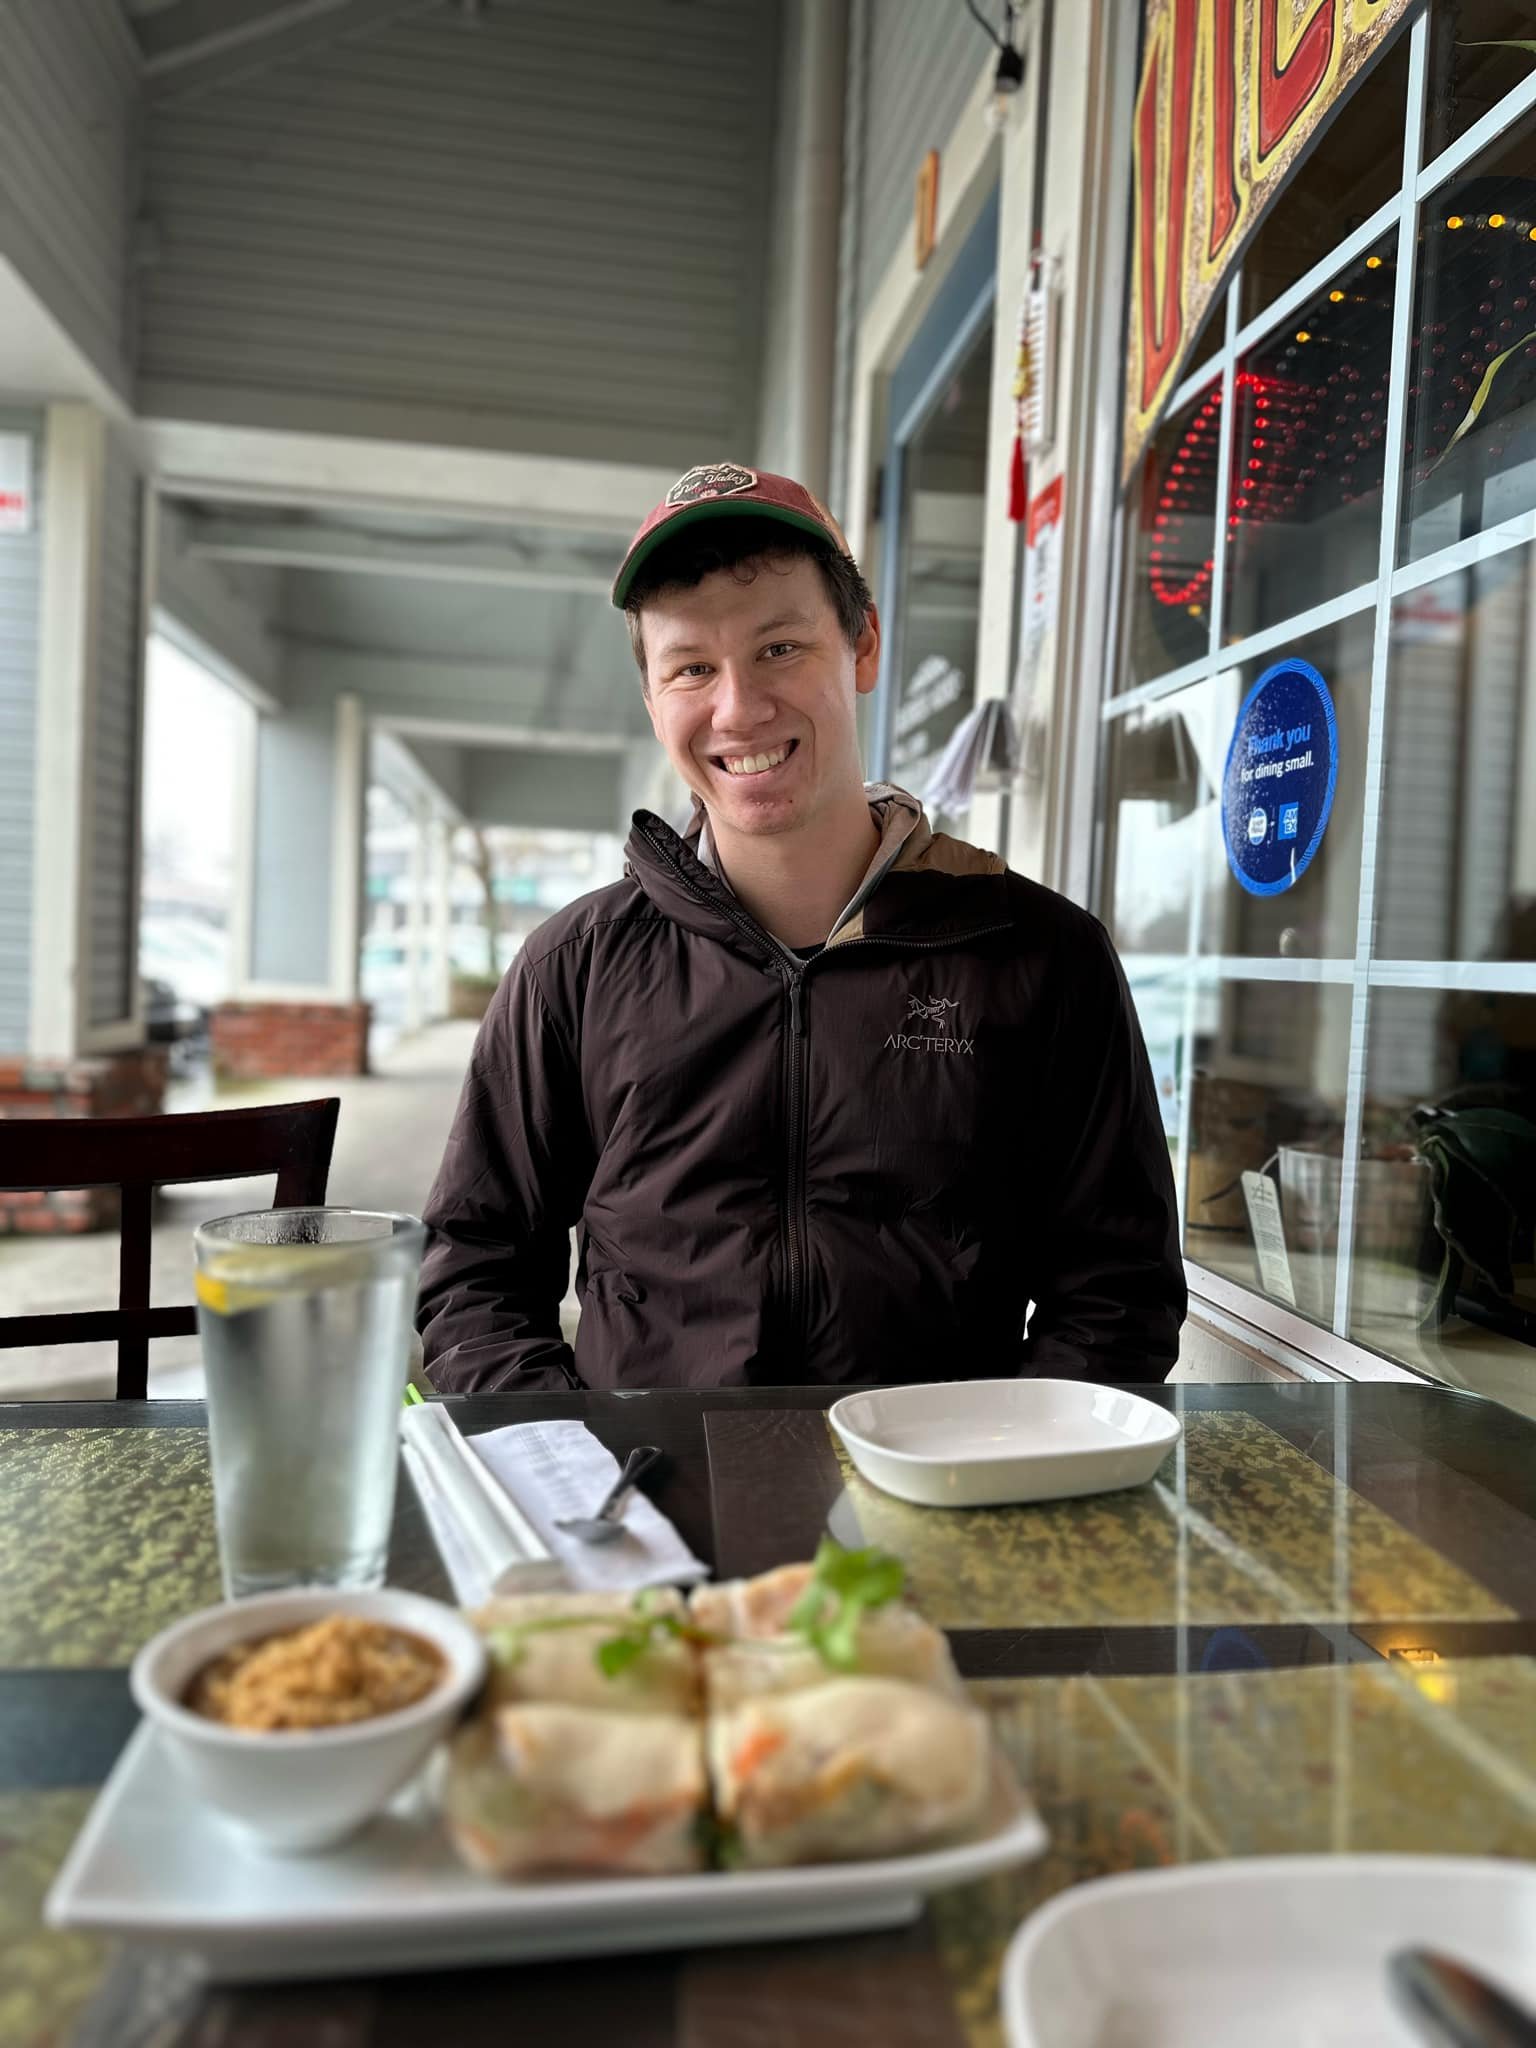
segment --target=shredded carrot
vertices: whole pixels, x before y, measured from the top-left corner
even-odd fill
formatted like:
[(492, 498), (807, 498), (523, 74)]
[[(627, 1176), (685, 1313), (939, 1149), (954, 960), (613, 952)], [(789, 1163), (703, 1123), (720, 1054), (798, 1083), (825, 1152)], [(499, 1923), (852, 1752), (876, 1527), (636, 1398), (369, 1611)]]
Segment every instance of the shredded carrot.
[(732, 1773), (739, 1780), (746, 1780), (770, 1757), (785, 1745), (786, 1737), (782, 1731), (770, 1728), (758, 1727), (750, 1732), (738, 1746), (732, 1757)]

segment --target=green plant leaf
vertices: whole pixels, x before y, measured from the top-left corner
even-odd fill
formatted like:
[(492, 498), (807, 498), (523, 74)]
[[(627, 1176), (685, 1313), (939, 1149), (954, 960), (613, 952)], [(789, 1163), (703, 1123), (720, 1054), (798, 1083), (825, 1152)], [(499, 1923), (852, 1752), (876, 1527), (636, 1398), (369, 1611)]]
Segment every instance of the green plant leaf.
[(1493, 383), (1499, 372), (1512, 355), (1536, 339), (1536, 330), (1531, 330), (1490, 362), (1463, 418), (1448, 442), (1439, 461), (1443, 461), (1466, 433), (1472, 428), (1482, 414), (1492, 390)]
[(788, 1629), (801, 1635), (831, 1668), (842, 1670), (857, 1669), (857, 1634), (863, 1614), (900, 1596), (906, 1580), (901, 1560), (874, 1547), (848, 1550), (828, 1537), (819, 1544), (811, 1578), (788, 1617)]

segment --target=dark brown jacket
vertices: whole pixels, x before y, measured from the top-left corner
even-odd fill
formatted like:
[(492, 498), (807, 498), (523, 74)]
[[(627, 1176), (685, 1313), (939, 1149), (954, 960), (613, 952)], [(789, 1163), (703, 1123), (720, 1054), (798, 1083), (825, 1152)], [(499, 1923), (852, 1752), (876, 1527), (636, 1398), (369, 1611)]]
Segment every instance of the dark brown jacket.
[[(636, 814), (625, 879), (561, 911), (526, 942), (488, 1009), (426, 1216), (430, 1231), (418, 1320), (431, 1379), (443, 1390), (918, 1381), (1027, 1373), (1117, 1381), (1162, 1380), (1174, 1360), (1186, 1300), (1167, 1147), (1139, 1027), (1110, 941), (1096, 919), (975, 849), (928, 830), (915, 799), (883, 788), (870, 792), (882, 850), (822, 953), (805, 963), (768, 936), (691, 844), (649, 813)], [(572, 1226), (579, 1226), (581, 1315), (574, 1356), (559, 1326)]]

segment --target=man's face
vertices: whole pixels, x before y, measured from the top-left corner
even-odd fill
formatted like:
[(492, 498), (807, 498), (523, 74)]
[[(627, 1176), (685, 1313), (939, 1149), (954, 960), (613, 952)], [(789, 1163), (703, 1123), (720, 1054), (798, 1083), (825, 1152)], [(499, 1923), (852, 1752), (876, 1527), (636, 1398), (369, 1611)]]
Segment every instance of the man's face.
[(856, 697), (873, 689), (878, 673), (879, 628), (873, 609), (856, 647), (845, 638), (819, 568), (810, 558), (770, 558), (711, 574), (693, 588), (665, 590), (645, 602), (641, 613), (650, 720), (676, 771), (706, 805), (714, 829), (752, 835), (786, 833), (811, 827), (862, 781), (855, 713)]

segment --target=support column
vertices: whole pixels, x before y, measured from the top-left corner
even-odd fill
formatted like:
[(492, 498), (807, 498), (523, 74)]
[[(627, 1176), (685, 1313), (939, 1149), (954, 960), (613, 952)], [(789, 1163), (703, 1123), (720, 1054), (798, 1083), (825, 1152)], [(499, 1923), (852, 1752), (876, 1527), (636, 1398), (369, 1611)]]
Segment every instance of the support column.
[(248, 960), (233, 999), (216, 1010), (211, 1024), (214, 1067), (219, 1078), (282, 1078), (366, 1073), (370, 1006), (358, 999), (367, 728), (360, 697), (343, 694), (300, 703), (262, 720), (258, 731), (251, 813)]
[[(0, 602), (8, 627), (0, 642), (0, 957), (0, 1118), (154, 1114), (164, 1103), (165, 1055), (146, 1046), (136, 977), (144, 598), (148, 526), (142, 483), (126, 447), (93, 406), (70, 403), (0, 409), (0, 429), (26, 439), (32, 487), (23, 530), (0, 535)], [(116, 1223), (116, 1196), (111, 1190), (0, 1192), (0, 1233), (83, 1231)]]
[(431, 826), (431, 811), (424, 798), (418, 798), (412, 808), (413, 829), (405, 935), (407, 986), (404, 1029), (408, 1034), (420, 1032), (426, 1019), (426, 999), (427, 964), (425, 958), (426, 920), (426, 899), (428, 883), (428, 839)]
[(431, 833), (431, 939), (427, 1015), (433, 1022), (449, 1016), (452, 1002), (451, 895), (453, 825), (444, 816), (434, 814)]

